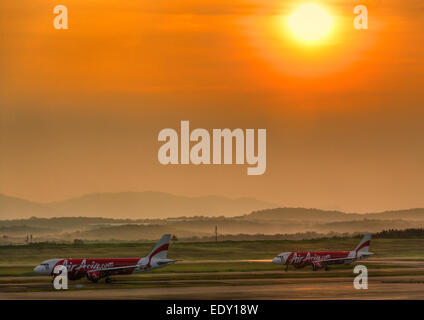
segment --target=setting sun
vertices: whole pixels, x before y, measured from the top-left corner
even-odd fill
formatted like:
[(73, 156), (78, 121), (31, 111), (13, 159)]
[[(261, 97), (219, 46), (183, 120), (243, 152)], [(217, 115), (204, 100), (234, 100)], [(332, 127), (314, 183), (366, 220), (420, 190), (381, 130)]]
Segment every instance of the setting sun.
[(304, 4), (297, 9), (288, 19), (288, 22), (290, 29), (296, 37), (308, 42), (314, 42), (322, 38), (327, 35), (331, 28), (332, 24), (332, 18), (323, 8), (318, 5), (314, 4)]

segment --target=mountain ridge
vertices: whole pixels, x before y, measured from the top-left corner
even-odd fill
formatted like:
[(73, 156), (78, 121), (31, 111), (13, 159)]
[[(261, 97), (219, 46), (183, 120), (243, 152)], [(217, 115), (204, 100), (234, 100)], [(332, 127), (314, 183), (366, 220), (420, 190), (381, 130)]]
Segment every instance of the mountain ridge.
[(276, 204), (247, 197), (231, 198), (213, 195), (201, 196), (183, 196), (153, 191), (126, 191), (124, 192), (92, 193), (60, 201), (42, 203), (0, 194), (0, 219), (22, 219), (36, 216), (41, 218), (80, 217), (98, 217), (114, 219), (161, 219), (200, 216), (211, 217), (223, 216), (230, 217), (239, 217), (246, 220), (252, 220), (271, 221), (275, 220), (332, 222), (368, 219), (393, 220), (397, 219), (424, 220), (424, 208), (416, 208), (366, 213), (348, 213), (336, 210), (326, 210), (313, 208), (291, 207), (280, 207)]
[(144, 219), (167, 218), (185, 216), (235, 216), (244, 214), (251, 211), (273, 207), (278, 205), (248, 197), (232, 198), (216, 195), (192, 197), (175, 195), (163, 192), (147, 191), (140, 192), (132, 191), (125, 192), (94, 193), (59, 201), (41, 203), (0, 194), (0, 219), (7, 219), (28, 218), (34, 216), (43, 217), (63, 217), (76, 216), (118, 218)]

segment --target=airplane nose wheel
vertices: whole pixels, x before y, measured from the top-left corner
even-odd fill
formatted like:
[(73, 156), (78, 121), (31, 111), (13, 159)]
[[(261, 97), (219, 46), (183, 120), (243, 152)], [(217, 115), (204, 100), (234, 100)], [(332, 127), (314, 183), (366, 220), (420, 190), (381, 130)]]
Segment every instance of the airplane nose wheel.
[(105, 283), (109, 283), (108, 284), (112, 283), (112, 279), (110, 279), (109, 277), (105, 279)]

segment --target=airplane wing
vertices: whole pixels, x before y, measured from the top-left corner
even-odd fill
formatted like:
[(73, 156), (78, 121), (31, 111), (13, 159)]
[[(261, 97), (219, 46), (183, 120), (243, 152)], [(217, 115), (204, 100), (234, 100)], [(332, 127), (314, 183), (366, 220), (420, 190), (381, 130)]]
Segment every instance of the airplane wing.
[[(360, 260), (360, 258), (356, 257), (343, 257), (345, 258), (340, 258), (328, 259), (318, 260), (314, 262), (319, 262), (323, 263), (330, 262), (344, 261), (348, 261), (353, 262), (357, 260)], [(369, 257), (373, 255), (373, 253), (366, 254), (364, 253), (361, 255), (364, 256)]]
[[(140, 268), (144, 266), (142, 265), (130, 265), (128, 266), (117, 267), (98, 269), (94, 271), (96, 271), (101, 272), (107, 274), (107, 273), (122, 270), (126, 270)], [(155, 262), (159, 265), (164, 265), (168, 264), (172, 262), (173, 263), (180, 260), (167, 260), (169, 261), (160, 262), (162, 261)]]
[(105, 272), (106, 273), (121, 270), (134, 269), (140, 266), (138, 265), (132, 265), (128, 266), (116, 267), (108, 268), (98, 269), (94, 271), (103, 272), (101, 273)]

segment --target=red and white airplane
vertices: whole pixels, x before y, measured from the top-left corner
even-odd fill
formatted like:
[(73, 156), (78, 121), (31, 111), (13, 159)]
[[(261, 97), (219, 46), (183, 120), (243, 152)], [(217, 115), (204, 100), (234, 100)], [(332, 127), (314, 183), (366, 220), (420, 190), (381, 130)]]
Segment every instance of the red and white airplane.
[(280, 254), (272, 260), (273, 264), (286, 265), (285, 271), (287, 271), (290, 264), (297, 268), (302, 268), (308, 265), (311, 265), (314, 271), (324, 267), (328, 271), (328, 265), (339, 264), (350, 264), (358, 260), (362, 260), (370, 257), (375, 254), (371, 252), (368, 252), (370, 244), (371, 236), (370, 234), (366, 234), (356, 248), (351, 251), (336, 251), (314, 252), (286, 252)]
[(111, 282), (110, 275), (127, 275), (136, 272), (146, 271), (166, 266), (176, 262), (167, 258), (167, 254), (170, 240), (170, 234), (165, 234), (160, 240), (149, 254), (142, 258), (128, 258), (90, 259), (51, 259), (43, 262), (34, 268), (34, 271), (39, 274), (48, 275), (55, 277), (54, 270), (56, 266), (61, 265), (66, 266), (68, 273), (68, 279), (73, 280), (77, 280), (85, 277), (95, 283), (103, 277), (107, 283)]

